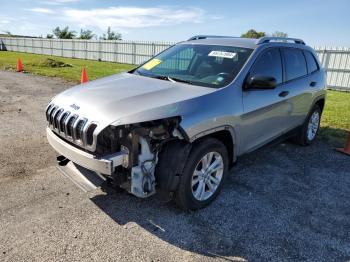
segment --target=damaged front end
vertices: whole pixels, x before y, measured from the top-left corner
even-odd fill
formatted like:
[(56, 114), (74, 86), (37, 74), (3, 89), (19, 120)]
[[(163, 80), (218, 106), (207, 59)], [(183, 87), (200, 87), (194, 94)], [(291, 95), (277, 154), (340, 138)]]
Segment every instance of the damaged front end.
[[(110, 172), (106, 172), (97, 170), (85, 163), (86, 161), (77, 162), (74, 155), (71, 160), (68, 156), (61, 157), (60, 162), (61, 166), (64, 166), (70, 161), (78, 165), (77, 171), (87, 169), (85, 173), (89, 173), (90, 178), (92, 170), (99, 177), (104, 179), (115, 187), (121, 188), (138, 197), (143, 198), (153, 195), (158, 191), (169, 193), (175, 191), (179, 176), (183, 167), (181, 163), (184, 163), (189, 151), (189, 143), (187, 142), (186, 135), (182, 130), (180, 126), (181, 117), (173, 117), (171, 118), (117, 126), (110, 125), (102, 130), (97, 136), (96, 148), (92, 154), (93, 159), (111, 161), (111, 168)], [(63, 173), (72, 179), (72, 175), (67, 174), (71, 172), (72, 166), (67, 172), (67, 167), (61, 167)], [(60, 153), (49, 140), (50, 144)], [(85, 180), (87, 175), (82, 174)], [(77, 178), (73, 180), (77, 184)]]
[(109, 179), (115, 185), (124, 189), (138, 197), (144, 198), (150, 196), (156, 192), (157, 179), (155, 173), (156, 167), (159, 160), (159, 155), (165, 145), (173, 140), (183, 140), (184, 136), (179, 126), (180, 118), (173, 118), (151, 121), (140, 123), (121, 126), (109, 126), (98, 136), (96, 152), (99, 156), (120, 151), (127, 152), (129, 157), (128, 166), (117, 166), (115, 171)]

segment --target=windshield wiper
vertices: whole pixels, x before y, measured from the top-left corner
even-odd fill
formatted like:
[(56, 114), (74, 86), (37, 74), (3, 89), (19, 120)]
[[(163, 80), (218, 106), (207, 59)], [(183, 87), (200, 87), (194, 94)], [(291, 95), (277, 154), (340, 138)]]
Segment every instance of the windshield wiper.
[(185, 80), (181, 79), (168, 76), (152, 76), (152, 78), (160, 79), (162, 80), (166, 80), (174, 83), (179, 82), (190, 84), (194, 84), (191, 81), (187, 80)]

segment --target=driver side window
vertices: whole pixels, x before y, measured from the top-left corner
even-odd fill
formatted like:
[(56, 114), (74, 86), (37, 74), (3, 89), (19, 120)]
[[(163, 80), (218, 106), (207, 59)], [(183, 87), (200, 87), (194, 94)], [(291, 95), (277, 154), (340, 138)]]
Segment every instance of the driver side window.
[(251, 76), (255, 75), (262, 76), (274, 77), (276, 79), (276, 83), (278, 84), (282, 83), (282, 66), (281, 57), (279, 49), (275, 48), (272, 48), (265, 51), (258, 57), (250, 71)]

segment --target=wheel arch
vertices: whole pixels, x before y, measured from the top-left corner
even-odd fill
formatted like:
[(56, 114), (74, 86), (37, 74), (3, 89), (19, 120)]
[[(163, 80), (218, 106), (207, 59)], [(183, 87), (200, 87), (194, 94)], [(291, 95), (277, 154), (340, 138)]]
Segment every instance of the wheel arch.
[(223, 126), (201, 132), (190, 139), (191, 144), (192, 143), (197, 143), (204, 139), (209, 137), (214, 138), (222, 142), (226, 148), (228, 153), (228, 156), (230, 160), (230, 163), (234, 163), (236, 161), (237, 155), (236, 138), (236, 136), (234, 130), (231, 126)]
[(323, 96), (316, 98), (314, 102), (314, 105), (318, 105), (320, 107), (321, 111), (321, 113), (323, 112), (325, 104), (325, 97)]
[(189, 138), (184, 130), (180, 129), (184, 139), (178, 139), (169, 141), (163, 149), (159, 156), (159, 161), (156, 167), (155, 173), (161, 192), (165, 200), (169, 196), (168, 192), (174, 192), (177, 188), (187, 159), (194, 144), (199, 143), (204, 139), (211, 137), (221, 141), (227, 149), (230, 165), (236, 161), (235, 133), (232, 127), (228, 126), (221, 126), (216, 128), (200, 132), (193, 137)]

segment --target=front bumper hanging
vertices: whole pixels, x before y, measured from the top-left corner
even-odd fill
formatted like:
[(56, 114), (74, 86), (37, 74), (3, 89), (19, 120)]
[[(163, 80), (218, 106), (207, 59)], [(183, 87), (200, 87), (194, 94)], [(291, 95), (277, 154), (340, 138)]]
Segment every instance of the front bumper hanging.
[(107, 175), (111, 175), (114, 171), (115, 167), (120, 166), (128, 166), (128, 152), (119, 152), (101, 157), (97, 157), (92, 154), (88, 153), (77, 148), (71, 145), (60, 138), (49, 128), (46, 129), (47, 134), (47, 138), (49, 143), (57, 152), (73, 162), (81, 166), (93, 171), (103, 174)]

